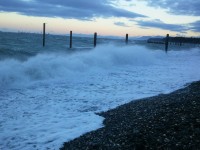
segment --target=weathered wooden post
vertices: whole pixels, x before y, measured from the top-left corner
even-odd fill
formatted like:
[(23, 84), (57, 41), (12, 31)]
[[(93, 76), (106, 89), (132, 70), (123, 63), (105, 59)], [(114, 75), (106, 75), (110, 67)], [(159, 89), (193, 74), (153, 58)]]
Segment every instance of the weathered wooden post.
[(128, 43), (128, 34), (126, 34), (126, 40), (125, 41), (127, 45)]
[(72, 31), (70, 31), (70, 48), (72, 48)]
[(45, 45), (45, 25), (47, 24), (43, 23), (43, 48)]
[(94, 47), (96, 47), (97, 35), (96, 31), (94, 34)]
[(168, 49), (169, 39), (169, 34), (166, 35), (165, 44), (165, 50), (167, 53)]

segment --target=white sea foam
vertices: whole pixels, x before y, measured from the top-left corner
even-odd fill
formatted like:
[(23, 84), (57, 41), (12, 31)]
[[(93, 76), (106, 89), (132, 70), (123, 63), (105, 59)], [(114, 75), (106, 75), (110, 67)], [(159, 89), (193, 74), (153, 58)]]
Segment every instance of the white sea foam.
[(45, 53), (30, 58), (26, 61), (21, 61), (10, 59), (0, 61), (0, 108), (1, 112), (0, 119), (0, 149), (49, 149), (58, 149), (65, 142), (79, 136), (84, 133), (102, 127), (103, 118), (94, 113), (104, 111), (135, 99), (170, 92), (184, 86), (184, 84), (200, 79), (200, 72), (199, 68), (200, 60), (200, 53), (199, 49), (195, 49), (186, 51), (169, 51), (167, 54), (163, 51), (153, 51), (141, 46), (116, 47), (112, 45), (105, 45), (97, 47), (93, 50), (66, 55), (61, 53), (53, 53), (49, 54)]
[(58, 79), (58, 80), (63, 79), (68, 79), (75, 78), (83, 74), (87, 74), (95, 71), (109, 70), (117, 67), (129, 65), (134, 66), (141, 66), (151, 65), (154, 60), (154, 56), (153, 52), (147, 50), (142, 47), (133, 47), (119, 48), (109, 45), (111, 46), (103, 46), (99, 47), (94, 50), (90, 51), (77, 53), (70, 55), (64, 55), (60, 53), (58, 54), (54, 53), (48, 54), (47, 53), (43, 54), (39, 54), (36, 56), (31, 58), (24, 62), (19, 61), (11, 59), (12, 60), (5, 60), (0, 63), (1, 66), (0, 71), (0, 85), (10, 86), (14, 84), (17, 86), (16, 83), (20, 85), (26, 85), (33, 81), (43, 80)]

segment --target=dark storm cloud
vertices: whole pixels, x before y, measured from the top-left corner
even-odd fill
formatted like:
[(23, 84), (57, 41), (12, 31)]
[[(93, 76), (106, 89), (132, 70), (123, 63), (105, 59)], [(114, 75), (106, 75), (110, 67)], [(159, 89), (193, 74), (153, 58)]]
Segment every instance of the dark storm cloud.
[(111, 0), (30, 0), (11, 0), (4, 2), (6, 1), (1, 0), (0, 3), (0, 11), (11, 12), (16, 12), (25, 15), (30, 16), (57, 17), (68, 18), (72, 18), (84, 20), (89, 20), (96, 17), (105, 17), (103, 18), (112, 17), (124, 17), (128, 18), (145, 17), (145, 16), (122, 9), (118, 8), (117, 8), (112, 5), (115, 2)]
[(186, 25), (182, 25), (168, 24), (164, 23), (159, 20), (152, 20), (150, 21), (137, 21), (138, 25), (144, 28), (157, 28), (165, 30), (175, 31), (180, 32), (184, 32), (189, 29), (188, 28)]
[(200, 10), (199, 8), (200, 4), (200, 0), (187, 0), (189, 1), (183, 0), (146, 0), (149, 5), (155, 7), (159, 7), (163, 8), (168, 9), (168, 12), (173, 14), (180, 15), (185, 15), (200, 16)]

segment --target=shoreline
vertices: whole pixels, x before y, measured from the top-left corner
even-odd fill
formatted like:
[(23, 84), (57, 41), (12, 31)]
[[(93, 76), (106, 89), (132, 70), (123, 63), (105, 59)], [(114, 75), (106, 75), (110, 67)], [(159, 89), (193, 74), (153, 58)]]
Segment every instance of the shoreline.
[(61, 149), (61, 150), (84, 149), (107, 149), (111, 150), (122, 149), (187, 149), (198, 149), (200, 146), (200, 110), (199, 112), (200, 104), (200, 81), (190, 83), (187, 87), (180, 89), (168, 94), (161, 94), (157, 96), (150, 97), (132, 101), (128, 103), (117, 107), (117, 108), (109, 110), (106, 112), (102, 112), (97, 114), (104, 117), (105, 119), (103, 123), (104, 127), (94, 131), (85, 134), (71, 141), (65, 143)]

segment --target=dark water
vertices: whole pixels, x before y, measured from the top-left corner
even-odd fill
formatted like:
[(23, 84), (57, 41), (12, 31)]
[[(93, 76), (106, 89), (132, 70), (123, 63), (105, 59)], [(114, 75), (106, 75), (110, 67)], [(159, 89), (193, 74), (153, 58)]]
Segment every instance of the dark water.
[[(23, 60), (28, 58), (29, 57), (34, 56), (39, 53), (47, 52), (51, 53), (52, 52), (60, 52), (69, 53), (84, 50), (89, 50), (94, 48), (94, 40), (92, 36), (90, 37), (75, 37), (75, 35), (72, 39), (73, 44), (72, 45), (72, 49), (69, 48), (69, 46), (70, 40), (68, 35), (64, 36), (60, 35), (53, 35), (47, 34), (46, 37), (45, 43), (45, 47), (43, 47), (43, 38), (41, 34), (27, 33), (16, 33), (4, 32), (0, 32), (0, 59), (11, 58), (15, 58)], [(124, 39), (114, 39), (98, 38), (97, 41), (97, 45), (108, 44), (110, 43), (123, 46), (125, 43)]]

